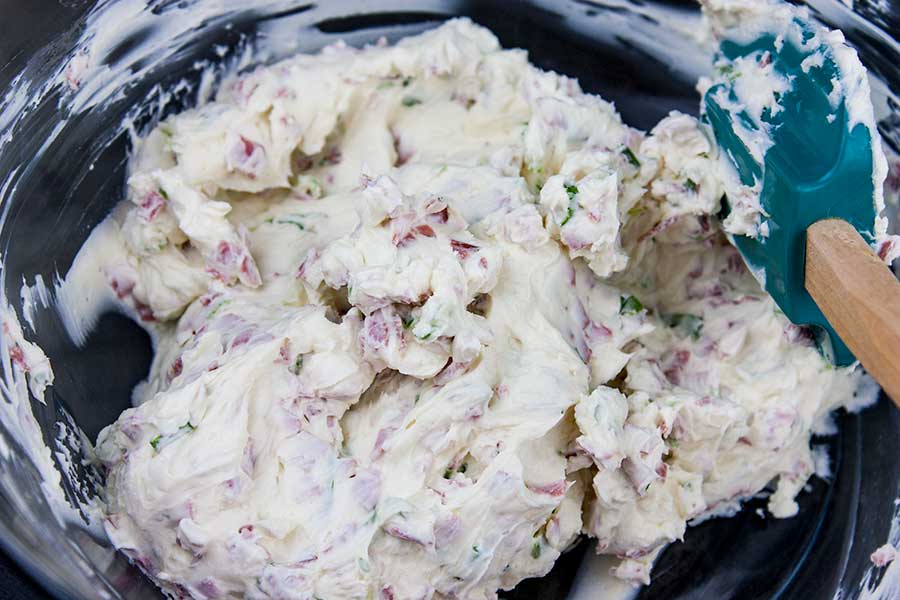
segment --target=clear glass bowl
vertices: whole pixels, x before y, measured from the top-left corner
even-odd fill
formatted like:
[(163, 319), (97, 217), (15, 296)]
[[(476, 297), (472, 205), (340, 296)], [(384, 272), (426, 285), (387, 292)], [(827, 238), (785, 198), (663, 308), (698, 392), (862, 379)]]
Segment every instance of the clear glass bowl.
[[(452, 16), (465, 15), (493, 29), (505, 46), (526, 48), (535, 64), (579, 78), (584, 88), (615, 102), (626, 123), (648, 129), (672, 108), (696, 114), (699, 99), (693, 85), (709, 61), (692, 38), (700, 20), (693, 2), (634, 0), (384, 0), (331, 0), (319, 3), (244, 1), (205, 19), (188, 18), (223, 2), (201, 0), (16, 2), (3, 0), (0, 6), (6, 32), (0, 44), (0, 80), (9, 91), (0, 106), (0, 139), (12, 140), (0, 146), (0, 204), (3, 210), (0, 234), (5, 292), (17, 310), (21, 282), (40, 273), (47, 282), (66, 270), (90, 231), (122, 197), (128, 138), (120, 125), (126, 114), (158, 85), (169, 88), (182, 78), (197, 82), (196, 61), (235, 57), (243, 48), (263, 40), (278, 49), (264, 57), (272, 61), (289, 51), (310, 51), (343, 37), (350, 45), (395, 38), (429, 28)], [(835, 476), (828, 482), (814, 479), (800, 499), (801, 515), (789, 520), (763, 519), (755, 512), (764, 502), (751, 500), (735, 518), (712, 520), (689, 530), (683, 543), (670, 545), (657, 563), (652, 584), (640, 591), (639, 598), (805, 598), (857, 598), (872, 550), (886, 541), (900, 481), (900, 413), (885, 399), (860, 415), (840, 415), (840, 434), (828, 439)], [(56, 597), (159, 598), (161, 594), (105, 542), (76, 527), (57, 524), (41, 494), (37, 472), (0, 423), (0, 435), (11, 451), (0, 459), (0, 544), (24, 570)], [(35, 403), (35, 414), (48, 440), (54, 439), (56, 422), (72, 419), (92, 439), (128, 405), (131, 388), (146, 374), (152, 350), (145, 332), (119, 314), (104, 315), (82, 349), (71, 343), (53, 307), (36, 311), (34, 340), (47, 351), (57, 375), (46, 406)], [(898, 46), (891, 33), (900, 30), (900, 16), (892, 3), (857, 2), (855, 12), (836, 0), (810, 2), (815, 15), (844, 31), (871, 71), (876, 112), (897, 179), (900, 136)], [(81, 34), (115, 8), (121, 19), (92, 59), (120, 78), (91, 92), (90, 109), (73, 110), (74, 98), (56, 76)], [(548, 577), (524, 582), (504, 598), (566, 598), (579, 567), (590, 558), (583, 543), (564, 556)], [(194, 94), (184, 89), (163, 109), (162, 114), (192, 105)], [(157, 120), (162, 113), (148, 105), (134, 116), (139, 128)], [(33, 104), (23, 109), (18, 91), (28, 84)]]

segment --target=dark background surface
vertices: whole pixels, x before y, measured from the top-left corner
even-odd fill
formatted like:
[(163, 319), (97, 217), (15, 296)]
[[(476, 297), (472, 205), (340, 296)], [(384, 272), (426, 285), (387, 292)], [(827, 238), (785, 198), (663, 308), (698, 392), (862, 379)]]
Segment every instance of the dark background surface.
[[(64, 30), (93, 3), (89, 0), (0, 0), (0, 18), (4, 24), (3, 40), (0, 44), (0, 80), (6, 83), (13, 71), (13, 61), (21, 55), (29, 55), (38, 45), (37, 40), (46, 39)], [(4, 553), (0, 552), (0, 598), (7, 600), (43, 600), (51, 598), (41, 587)], [(29, 16), (22, 10), (27, 6)]]

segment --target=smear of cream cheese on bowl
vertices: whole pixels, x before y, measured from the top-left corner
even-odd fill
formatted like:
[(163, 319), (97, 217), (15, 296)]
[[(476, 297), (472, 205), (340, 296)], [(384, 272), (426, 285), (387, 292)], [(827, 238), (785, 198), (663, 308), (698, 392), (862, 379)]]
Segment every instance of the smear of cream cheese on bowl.
[[(810, 434), (830, 431), (829, 411), (856, 403), (865, 378), (855, 369), (832, 369), (803, 330), (788, 323), (750, 275), (715, 217), (726, 182), (711, 134), (692, 117), (673, 112), (647, 134), (625, 126), (611, 105), (580, 90), (577, 81), (532, 67), (522, 51), (501, 49), (493, 34), (463, 18), (391, 46), (379, 44), (359, 49), (340, 44), (236, 75), (207, 103), (164, 120), (137, 141), (124, 203), (91, 235), (58, 293), (72, 338), (82, 340), (102, 302), (120, 306), (153, 333), (156, 352), (150, 374), (127, 411), (97, 439), (96, 457), (107, 476), (101, 509), (106, 535), (160, 587), (173, 595), (204, 597), (490, 598), (525, 578), (543, 575), (582, 534), (592, 537), (619, 579), (645, 584), (660, 549), (683, 536), (687, 523), (736, 513), (742, 501), (773, 485), (767, 509), (776, 518), (796, 514), (796, 496), (823, 460), (810, 449)], [(11, 313), (7, 330), (13, 365), (40, 389), (43, 355), (23, 338)]]

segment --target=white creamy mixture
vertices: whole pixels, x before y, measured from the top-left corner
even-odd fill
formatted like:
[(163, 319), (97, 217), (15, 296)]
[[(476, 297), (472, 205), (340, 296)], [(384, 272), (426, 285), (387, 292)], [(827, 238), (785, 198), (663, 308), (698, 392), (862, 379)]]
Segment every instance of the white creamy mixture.
[(715, 216), (724, 192), (719, 157), (710, 133), (692, 117), (672, 112), (648, 134), (625, 126), (611, 105), (581, 91), (576, 81), (532, 67), (523, 51), (502, 50), (492, 34), (464, 19), (419, 36), (359, 50), (339, 45), (247, 73), (224, 86), (216, 101), (167, 119), (143, 139), (132, 161), (127, 201), (91, 236), (77, 264), (101, 280), (155, 333), (157, 349), (150, 377), (136, 392), (136, 405), (100, 434), (96, 453), (107, 472), (105, 531), (165, 591), (182, 598), (489, 599), (525, 578), (543, 575), (581, 533), (596, 538), (599, 552), (617, 557), (616, 576), (646, 583), (653, 559), (665, 545), (683, 536), (687, 522), (736, 512), (742, 501), (770, 487), (769, 511), (778, 518), (796, 513), (795, 497), (813, 473), (827, 470), (827, 454), (810, 449), (810, 434), (830, 432), (829, 410), (854, 401), (860, 373), (831, 367), (817, 351), (808, 332), (789, 323), (752, 277)]

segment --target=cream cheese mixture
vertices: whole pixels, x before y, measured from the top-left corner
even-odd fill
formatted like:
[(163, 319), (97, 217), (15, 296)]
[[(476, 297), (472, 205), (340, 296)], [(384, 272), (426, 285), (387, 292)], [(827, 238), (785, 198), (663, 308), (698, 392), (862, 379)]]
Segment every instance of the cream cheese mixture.
[(92, 235), (75, 266), (104, 282), (155, 335), (156, 352), (150, 376), (135, 392), (135, 405), (99, 435), (96, 453), (106, 472), (105, 529), (111, 540), (165, 591), (179, 598), (487, 599), (529, 577), (542, 576), (582, 533), (596, 539), (599, 552), (617, 557), (615, 576), (645, 583), (658, 551), (683, 536), (687, 523), (737, 512), (741, 501), (771, 489), (767, 508), (777, 518), (797, 513), (795, 498), (813, 473), (827, 474), (827, 453), (810, 445), (811, 434), (832, 431), (829, 411), (858, 401), (859, 371), (831, 367), (806, 330), (790, 324), (748, 271), (717, 218), (723, 194), (723, 166), (709, 130), (692, 117), (673, 112), (647, 134), (624, 125), (611, 104), (581, 91), (575, 80), (531, 66), (524, 51), (502, 49), (489, 31), (461, 18), (418, 36), (359, 49), (336, 45), (243, 74), (223, 86), (216, 100), (167, 119), (141, 140), (131, 163), (127, 201)]

